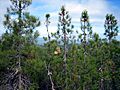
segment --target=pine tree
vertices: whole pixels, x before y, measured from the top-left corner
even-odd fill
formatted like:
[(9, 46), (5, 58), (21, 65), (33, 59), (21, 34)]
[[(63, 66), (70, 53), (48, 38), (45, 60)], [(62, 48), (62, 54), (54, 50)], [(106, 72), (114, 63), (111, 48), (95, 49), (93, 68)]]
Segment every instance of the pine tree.
[(88, 55), (89, 56), (87, 48), (88, 44), (88, 41), (92, 33), (92, 27), (90, 26), (88, 12), (85, 10), (84, 10), (81, 15), (80, 22), (81, 20), (81, 31), (84, 32), (80, 35), (82, 44), (83, 46), (83, 53), (84, 57), (83, 62), (83, 69), (85, 70), (83, 70), (85, 74), (86, 75), (82, 75), (83, 78), (82, 78), (84, 82), (83, 81), (83, 85), (82, 89), (84, 90), (88, 88), (89, 88), (88, 82), (89, 84), (89, 82), (85, 80), (87, 73), (90, 69), (89, 66), (90, 68), (90, 64), (88, 67), (88, 63), (89, 61), (87, 59)]
[(87, 42), (89, 38), (92, 33), (92, 27), (90, 25), (89, 21), (89, 17), (87, 11), (86, 10), (82, 12), (81, 19), (80, 18), (81, 22), (81, 29), (83, 33), (82, 35), (83, 39), (82, 37), (81, 42), (83, 43), (84, 53), (84, 62), (85, 64), (85, 59), (87, 52), (86, 53), (86, 48)]
[(67, 12), (64, 6), (63, 7), (62, 5), (61, 10), (59, 14), (59, 20), (57, 33), (58, 37), (58, 42), (61, 41), (62, 41), (61, 44), (63, 44), (63, 49), (64, 47), (63, 52), (64, 52), (63, 55), (63, 70), (65, 83), (64, 84), (64, 89), (67, 90), (68, 85), (67, 84), (67, 77), (66, 79), (67, 73), (67, 55), (68, 49), (67, 44), (68, 46), (69, 41), (68, 37), (71, 32), (72, 34), (73, 25), (71, 25), (71, 19), (68, 13), (68, 10)]
[[(48, 27), (50, 23), (49, 18), (50, 18), (50, 14), (46, 14), (46, 21), (45, 22), (48, 35), (47, 39), (48, 37), (48, 53), (47, 51), (48, 55), (48, 58), (47, 56), (48, 60), (46, 61), (45, 62), (45, 66), (48, 73), (48, 75), (51, 85), (52, 88), (50, 89), (54, 90), (55, 90), (55, 89), (52, 77), (52, 72), (50, 70), (51, 66), (50, 68), (50, 62), (52, 58), (51, 55), (51, 48), (50, 43), (51, 37), (50, 36)], [(46, 62), (47, 62), (47, 63), (46, 64)]]
[[(4, 37), (2, 38), (3, 40), (3, 45), (5, 42), (6, 46), (5, 47), (9, 47), (8, 51), (9, 50), (11, 50), (17, 52), (13, 55), (11, 55), (7, 58), (11, 57), (11, 59), (13, 59), (14, 64), (11, 66), (10, 67), (6, 76), (7, 76), (6, 84), (9, 84), (8, 88), (10, 89), (10, 87), (14, 89), (18, 89), (20, 90), (24, 89), (25, 90), (29, 88), (30, 82), (23, 72), (22, 70), (22, 66), (21, 64), (23, 59), (27, 58), (26, 57), (23, 53), (22, 51), (28, 44), (30, 45), (34, 44), (34, 40), (38, 37), (37, 32), (34, 33), (33, 30), (40, 25), (40, 23), (39, 19), (31, 15), (27, 12), (25, 12), (25, 10), (31, 3), (31, 1), (29, 0), (10, 0), (12, 4), (9, 9), (8, 7), (7, 10), (7, 14), (5, 14), (5, 18), (4, 25), (6, 28), (6, 32), (5, 34), (3, 34)], [(7, 34), (7, 39), (5, 38), (3, 38), (6, 37), (6, 34)], [(4, 48), (3, 48), (3, 50), (7, 50)], [(15, 63), (14, 61), (15, 58)], [(13, 17), (15, 18), (12, 18)]]
[(115, 16), (114, 16), (111, 14), (107, 14), (106, 16), (105, 25), (104, 23), (105, 31), (104, 35), (107, 37), (108, 37), (109, 43), (113, 37), (117, 36), (118, 32), (117, 20), (116, 20)]
[(111, 80), (108, 81), (109, 87), (109, 89), (113, 89), (117, 90), (116, 82), (115, 77), (116, 79), (115, 75), (116, 77), (115, 72), (116, 67), (115, 64), (114, 59), (112, 53), (114, 52), (111, 52), (111, 47), (113, 43), (112, 44), (112, 39), (118, 35), (118, 30), (117, 21), (115, 17), (116, 16), (114, 16), (111, 14), (107, 14), (106, 17), (105, 23), (104, 28), (105, 26), (105, 31), (104, 36), (105, 34), (107, 38), (108, 36), (108, 43), (109, 41), (108, 48), (108, 55), (109, 57), (107, 61), (107, 67), (109, 71), (110, 77)]

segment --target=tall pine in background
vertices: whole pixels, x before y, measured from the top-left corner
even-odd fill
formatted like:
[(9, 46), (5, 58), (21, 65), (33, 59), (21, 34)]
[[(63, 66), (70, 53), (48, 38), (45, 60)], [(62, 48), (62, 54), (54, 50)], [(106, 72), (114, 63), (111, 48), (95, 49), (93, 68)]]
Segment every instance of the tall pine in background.
[(116, 16), (114, 16), (111, 14), (107, 14), (106, 16), (105, 25), (104, 23), (105, 31), (104, 35), (108, 38), (108, 39), (110, 43), (111, 39), (114, 39), (112, 38), (118, 35), (118, 30), (117, 21), (115, 17)]
[(91, 39), (92, 32), (92, 28), (89, 21), (89, 16), (87, 11), (85, 10), (84, 10), (81, 15), (80, 21), (81, 23), (81, 28), (82, 34), (80, 35), (81, 39), (81, 43), (83, 51), (83, 60), (82, 64), (83, 62), (81, 73), (82, 73), (81, 76), (82, 80), (81, 78), (82, 86), (82, 88), (80, 89), (87, 90), (90, 88), (90, 85), (92, 81), (92, 76), (90, 76), (92, 69), (90, 68), (92, 68), (90, 64), (90, 62), (93, 62), (92, 59), (90, 61), (90, 53), (88, 52), (89, 48), (88, 49), (89, 41), (90, 37)]
[(60, 39), (59, 39), (58, 42), (59, 42), (59, 40), (61, 41), (61, 43), (59, 44), (63, 45), (63, 72), (64, 76), (63, 77), (65, 81), (63, 84), (64, 84), (64, 89), (67, 90), (68, 85), (67, 78), (67, 74), (68, 76), (67, 71), (68, 73), (67, 66), (67, 59), (68, 47), (69, 41), (68, 37), (69, 35), (72, 31), (73, 25), (71, 25), (71, 19), (69, 15), (68, 10), (67, 12), (64, 5), (63, 7), (62, 5), (61, 10), (59, 14), (59, 20), (57, 34)]
[[(105, 33), (104, 34), (108, 40), (108, 47), (107, 45), (108, 50), (106, 51), (108, 51), (107, 56), (108, 54), (108, 57), (106, 61), (107, 62), (107, 66), (109, 74), (109, 78), (108, 85), (110, 90), (119, 90), (118, 84), (119, 86), (117, 78), (119, 79), (118, 77), (119, 73), (118, 75), (119, 70), (117, 66), (117, 63), (119, 63), (118, 61), (116, 64), (116, 61), (114, 57), (114, 56), (118, 57), (120, 56), (117, 56), (117, 55), (116, 51), (113, 51), (112, 49), (117, 47), (117, 42), (116, 41), (115, 38), (118, 34), (118, 28), (117, 23), (118, 23), (115, 17), (116, 16), (114, 16), (111, 14), (107, 14), (106, 17), (104, 26), (105, 28)], [(115, 41), (116, 43), (116, 44), (115, 46)]]

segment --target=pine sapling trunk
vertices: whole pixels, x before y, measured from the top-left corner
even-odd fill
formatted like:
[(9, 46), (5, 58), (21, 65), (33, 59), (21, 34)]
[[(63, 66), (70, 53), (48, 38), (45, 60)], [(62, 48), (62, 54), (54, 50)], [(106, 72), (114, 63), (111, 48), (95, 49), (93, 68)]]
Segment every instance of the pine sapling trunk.
[(22, 83), (21, 78), (21, 59), (19, 54), (18, 68), (19, 72), (18, 70), (19, 74), (19, 90), (23, 89), (22, 88), (21, 81)]
[[(51, 54), (50, 49), (51, 51), (50, 40), (50, 35), (48, 30), (48, 26), (50, 22), (49, 23), (49, 19), (50, 15), (48, 14), (46, 14), (46, 25), (48, 36), (48, 42), (49, 40), (48, 45), (48, 51), (49, 61), (51, 58)], [(49, 77), (52, 88), (52, 90), (55, 90), (54, 84), (52, 78), (52, 72), (50, 70), (50, 64), (47, 65), (45, 60), (45, 66), (48, 73), (48, 77)]]
[[(19, 66), (18, 64), (19, 74), (19, 87), (18, 85), (19, 90), (23, 89), (22, 88), (21, 81), (22, 83), (21, 72), (22, 68), (21, 67), (21, 63), (20, 50), (20, 45), (21, 47), (20, 43), (20, 39), (19, 41), (18, 45), (19, 43), (18, 48), (18, 55), (19, 53), (18, 58), (18, 62)], [(20, 8), (22, 8), (21, 4), (22, 4), (20, 0), (19, 2), (19, 30), (17, 34), (19, 35), (17, 36), (20, 36), (21, 26), (21, 19), (22, 9)]]
[(86, 62), (86, 34), (85, 29), (86, 25), (85, 27), (85, 21), (84, 23), (84, 31), (83, 29), (84, 33), (83, 31), (84, 39), (83, 37), (84, 41), (84, 44), (83, 42), (84, 45), (83, 44), (84, 49), (84, 65)]
[(66, 46), (67, 39), (66, 41), (67, 38), (65, 28), (64, 29), (65, 33), (64, 31), (64, 61), (63, 59), (64, 65), (63, 63), (64, 69), (64, 73), (65, 85), (65, 90), (67, 90), (67, 44)]
[(48, 73), (48, 76), (50, 80), (52, 88), (52, 90), (55, 90), (54, 84), (52, 78), (52, 74), (49, 69), (50, 66), (48, 66), (47, 67), (46, 62), (45, 63), (46, 69)]
[(64, 61), (63, 59), (64, 63), (64, 72), (66, 76), (67, 63), (67, 54), (66, 50), (67, 52), (66, 41), (66, 33), (64, 33)]

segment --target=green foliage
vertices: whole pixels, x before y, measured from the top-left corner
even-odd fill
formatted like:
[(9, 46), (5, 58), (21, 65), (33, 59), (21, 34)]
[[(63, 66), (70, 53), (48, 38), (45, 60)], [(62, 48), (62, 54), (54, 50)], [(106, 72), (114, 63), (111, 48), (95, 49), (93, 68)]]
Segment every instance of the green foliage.
[(109, 42), (113, 37), (114, 37), (118, 35), (118, 31), (117, 20), (114, 18), (116, 17), (111, 14), (107, 14), (106, 17), (105, 23), (104, 28), (105, 26), (105, 33), (103, 34), (107, 37), (108, 37)]
[[(71, 19), (68, 12), (62, 5), (59, 15), (58, 26), (58, 30), (54, 33), (50, 33), (49, 27), (50, 23), (50, 14), (45, 14), (45, 25), (47, 33), (47, 37), (43, 37), (46, 42), (43, 46), (37, 45), (36, 40), (40, 33), (34, 29), (40, 25), (39, 19), (34, 16), (30, 15), (30, 13), (25, 11), (24, 9), (29, 6), (33, 2), (30, 0), (11, 0), (12, 4), (11, 8), (7, 8), (7, 14), (5, 14), (5, 19), (4, 24), (6, 31), (2, 36), (0, 40), (0, 88), (7, 90), (5, 85), (8, 81), (10, 86), (12, 83), (15, 90), (15, 82), (19, 81), (18, 76), (21, 74), (27, 87), (26, 89), (21, 88), (24, 90), (120, 90), (120, 41), (113, 39), (113, 37), (117, 36), (118, 32), (117, 20), (115, 18), (112, 14), (107, 14), (105, 22), (105, 34), (108, 39), (101, 39), (97, 33), (93, 34), (91, 25), (90, 25), (88, 12), (85, 9), (81, 14), (80, 22), (81, 24), (81, 34), (78, 29), (75, 33), (79, 34), (77, 38), (73, 31), (74, 27), (71, 23)], [(14, 18), (11, 18), (13, 14)], [(19, 73), (16, 74), (17, 70)]]

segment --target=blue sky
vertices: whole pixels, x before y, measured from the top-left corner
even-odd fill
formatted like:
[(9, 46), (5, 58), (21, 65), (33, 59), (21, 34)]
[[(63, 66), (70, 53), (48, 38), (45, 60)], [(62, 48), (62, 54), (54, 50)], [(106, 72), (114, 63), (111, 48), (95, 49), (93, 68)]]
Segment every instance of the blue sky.
[[(57, 29), (58, 18), (58, 14), (62, 5), (65, 5), (67, 11), (69, 11), (69, 13), (72, 18), (72, 23), (75, 27), (75, 30), (80, 30), (80, 20), (81, 12), (85, 9), (87, 10), (90, 17), (90, 22), (92, 26), (93, 30), (93, 32), (97, 32), (98, 33), (102, 36), (103, 36), (104, 30), (104, 26), (105, 16), (107, 13), (111, 14), (111, 13), (115, 16), (118, 21), (118, 25), (120, 28), (120, 8), (119, 10), (120, 4), (120, 0), (31, 0), (33, 1), (31, 5), (26, 9), (27, 12), (28, 10), (31, 14), (36, 16), (40, 18), (41, 24), (42, 25), (38, 28), (37, 29), (39, 32), (41, 36), (41, 37), (46, 35), (46, 31), (44, 23), (45, 21), (45, 14), (49, 13), (51, 16), (50, 21), (51, 19), (51, 23), (49, 27), (50, 32), (55, 32)], [(2, 22), (4, 19), (4, 15), (6, 12), (6, 7), (9, 7), (10, 2), (8, 1), (10, 0), (0, 0), (0, 27), (0, 36), (4, 31), (5, 33), (5, 30), (2, 24)], [(120, 38), (120, 33), (119, 36)]]

